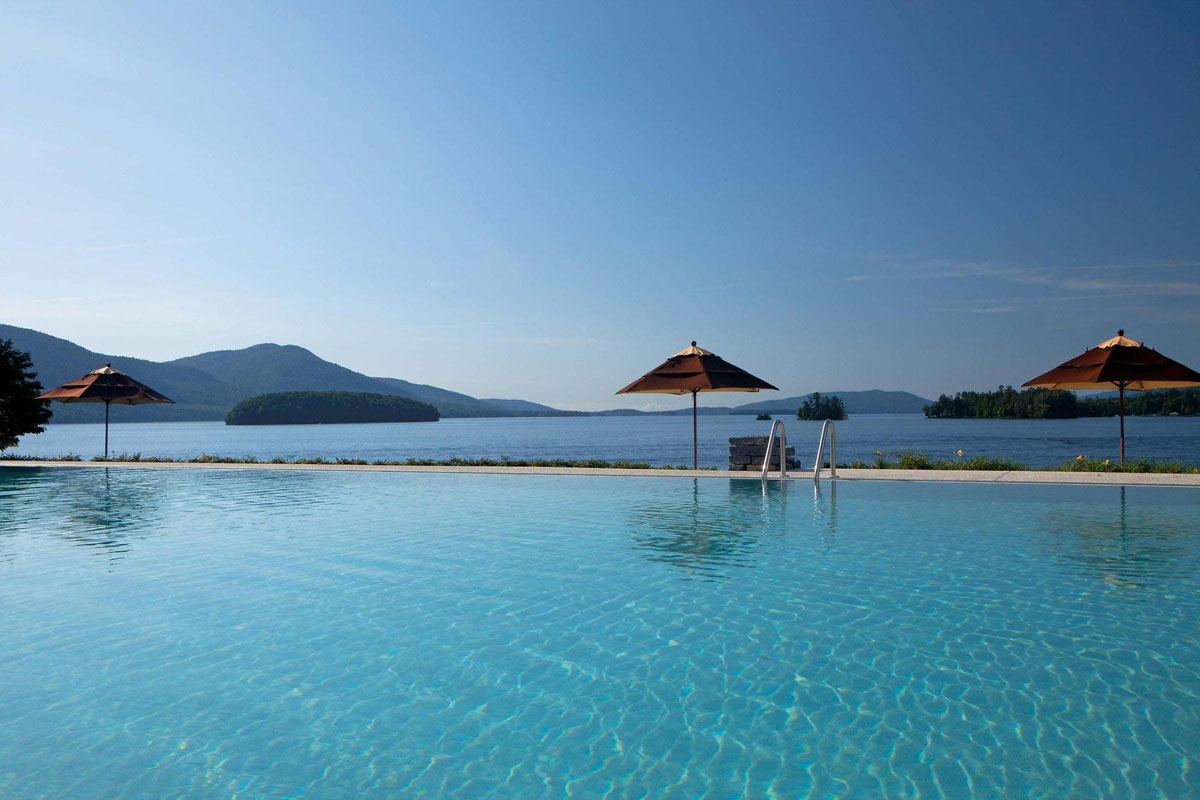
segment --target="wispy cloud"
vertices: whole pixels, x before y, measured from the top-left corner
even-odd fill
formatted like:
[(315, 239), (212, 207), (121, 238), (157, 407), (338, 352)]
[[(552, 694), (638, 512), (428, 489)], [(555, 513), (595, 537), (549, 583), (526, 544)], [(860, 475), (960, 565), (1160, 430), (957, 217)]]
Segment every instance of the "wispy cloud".
[[(40, 306), (59, 306), (69, 304), (87, 304), (105, 301), (110, 301), (129, 297), (127, 293), (112, 292), (77, 295), (60, 295), (39, 297), (35, 300), (23, 299), (18, 303), (13, 303), (11, 307), (22, 306), (26, 308)], [(0, 304), (0, 308), (6, 308), (4, 304)]]
[(64, 249), (74, 252), (92, 252), (174, 246), (176, 245), (196, 243), (205, 240), (192, 238), (178, 238), (174, 239), (165, 239), (136, 241), (97, 245), (89, 245), (70, 247)]
[[(1200, 269), (1200, 260), (1166, 261), (1155, 260), (1079, 266), (1036, 266), (990, 262), (967, 262), (944, 260), (933, 260), (906, 265), (920, 278), (932, 280), (987, 278), (1020, 285), (1035, 286), (1069, 292), (1106, 293), (1147, 296), (1164, 295), (1200, 295), (1200, 281), (1187, 278), (1165, 278), (1160, 273), (1170, 270)], [(1146, 276), (1147, 271), (1157, 271), (1160, 275)], [(1125, 272), (1127, 276), (1114, 276), (1115, 272)]]
[(509, 340), (517, 344), (526, 344), (556, 346), (566, 346), (595, 345), (600, 343), (599, 339), (592, 337), (516, 337)]

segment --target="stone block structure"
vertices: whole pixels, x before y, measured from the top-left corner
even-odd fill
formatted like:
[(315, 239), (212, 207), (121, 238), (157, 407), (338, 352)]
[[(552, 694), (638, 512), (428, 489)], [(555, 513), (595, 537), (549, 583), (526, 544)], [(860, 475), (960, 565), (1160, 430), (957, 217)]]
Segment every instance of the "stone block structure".
[[(730, 437), (729, 471), (760, 471), (767, 447), (768, 436), (749, 436), (747, 437)], [(794, 457), (795, 449), (792, 445), (786, 451), (787, 470), (801, 470), (800, 461)], [(778, 471), (780, 438), (776, 437), (769, 467), (769, 471)]]

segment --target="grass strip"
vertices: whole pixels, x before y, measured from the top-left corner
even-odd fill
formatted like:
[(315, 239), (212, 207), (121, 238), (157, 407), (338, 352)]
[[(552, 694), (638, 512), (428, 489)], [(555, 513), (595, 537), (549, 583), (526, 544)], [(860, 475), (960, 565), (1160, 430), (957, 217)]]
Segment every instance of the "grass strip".
[[(531, 467), (605, 469), (654, 469), (687, 470), (692, 468), (684, 465), (655, 466), (650, 463), (623, 461), (549, 459), (479, 458), (455, 458), (443, 460), (410, 458), (402, 460), (370, 460), (358, 458), (294, 457), (277, 457), (262, 459), (252, 455), (226, 456), (215, 454), (202, 454), (186, 459), (156, 456), (145, 456), (139, 452), (116, 454), (108, 457), (96, 456), (88, 460), (98, 463), (229, 464), (322, 465), (477, 467)], [(0, 460), (78, 462), (85, 460), (75, 453), (49, 457), (17, 455), (7, 457), (0, 455)], [(712, 470), (716, 468), (707, 467), (701, 469)]]
[[(138, 453), (124, 453), (108, 457), (94, 456), (89, 461), (102, 463), (229, 464), (324, 465), (471, 467), (528, 467), (594, 469), (650, 469), (689, 470), (687, 465), (655, 466), (645, 462), (553, 459), (476, 458), (380, 460), (354, 458), (296, 457), (278, 457), (262, 459), (249, 455), (236, 457), (213, 454), (202, 454), (186, 459), (142, 455)], [(1096, 459), (1081, 455), (1057, 466), (1032, 469), (1025, 465), (1005, 458), (981, 456), (934, 459), (923, 453), (904, 451), (897, 454), (877, 452), (872, 463), (859, 460), (838, 464), (839, 469), (1000, 471), (1027, 471), (1148, 474), (1200, 474), (1200, 467), (1179, 461), (1167, 462), (1138, 458), (1122, 465), (1109, 459)], [(79, 462), (86, 460), (78, 454), (62, 454), (54, 456), (0, 455), (0, 460), (19, 461)], [(707, 471), (716, 471), (714, 467), (703, 467)]]

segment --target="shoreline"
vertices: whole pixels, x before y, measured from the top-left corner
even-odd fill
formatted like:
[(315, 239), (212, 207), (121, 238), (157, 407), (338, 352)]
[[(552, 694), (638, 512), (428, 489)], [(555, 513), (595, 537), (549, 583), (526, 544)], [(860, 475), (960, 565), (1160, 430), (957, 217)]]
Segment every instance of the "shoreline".
[[(761, 481), (761, 472), (740, 472), (717, 470), (536, 467), (504, 466), (426, 466), (404, 465), (147, 462), (91, 462), (16, 460), (0, 460), (0, 468), (125, 469), (276, 470), (322, 472), (367, 472), (481, 474), (677, 478), (699, 478)], [(1031, 484), (1054, 485), (1146, 486), (1200, 488), (1200, 475), (1169, 473), (1111, 473), (1065, 472), (1029, 470), (994, 471), (839, 469), (836, 478), (830, 478), (827, 470), (822, 470), (821, 482), (873, 481)], [(813, 472), (801, 470), (780, 478), (778, 472), (768, 473), (768, 480), (793, 482), (813, 481)]]

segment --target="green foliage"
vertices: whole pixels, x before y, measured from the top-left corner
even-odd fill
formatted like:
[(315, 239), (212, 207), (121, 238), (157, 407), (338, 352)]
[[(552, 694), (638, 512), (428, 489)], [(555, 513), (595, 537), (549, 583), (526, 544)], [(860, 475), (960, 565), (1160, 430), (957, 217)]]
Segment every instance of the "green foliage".
[[(251, 455), (237, 457), (203, 454), (187, 459), (147, 456), (137, 453), (126, 453), (106, 458), (97, 455), (90, 461), (114, 463), (327, 465), (438, 467), (542, 467), (588, 469), (645, 469), (690, 470), (690, 465), (653, 466), (643, 462), (548, 459), (477, 458), (381, 460), (370, 461), (358, 458), (295, 458), (275, 457), (262, 461)], [(839, 469), (1016, 471), (1027, 471), (1029, 467), (1004, 458), (977, 456), (969, 458), (934, 459), (923, 453), (904, 451), (897, 454), (876, 452), (872, 464), (859, 459), (838, 465)], [(1130, 460), (1123, 466), (1108, 459), (1102, 460), (1079, 456), (1070, 462), (1040, 471), (1095, 473), (1135, 473), (1200, 475), (1200, 466), (1178, 462), (1157, 462), (1146, 459)], [(44, 461), (79, 462), (83, 460), (78, 454), (67, 454), (51, 457), (16, 455), (4, 457), (10, 461)]]
[(1006, 418), (1029, 419), (1064, 419), (1079, 417), (1077, 398), (1073, 392), (1040, 388), (1027, 389), (1019, 392), (1008, 386), (1002, 386), (993, 392), (959, 392), (952, 398), (944, 394), (923, 410), (927, 418)]
[(843, 401), (836, 395), (822, 397), (820, 393), (814, 392), (803, 403), (796, 414), (798, 420), (838, 420), (847, 419)]
[(1123, 465), (1110, 459), (1097, 459), (1079, 455), (1073, 461), (1065, 462), (1053, 471), (1101, 473), (1144, 473), (1167, 474), (1200, 474), (1200, 467), (1180, 462), (1157, 462), (1146, 459), (1129, 460)]
[(226, 416), (226, 425), (313, 424), (322, 424), (436, 421), (440, 418), (438, 410), (430, 404), (396, 396), (361, 392), (315, 391), (273, 393), (250, 398), (236, 405)]
[(15, 348), (10, 340), (0, 340), (0, 451), (16, 446), (19, 436), (44, 432), (44, 425), (50, 418), (49, 402), (36, 399), (43, 389), (32, 368), (32, 360), (28, 354)]
[(926, 470), (1012, 471), (1027, 470), (1026, 466), (1005, 458), (981, 456), (965, 458), (960, 453), (953, 459), (934, 459), (925, 454), (911, 451), (904, 451), (894, 455), (880, 452), (875, 453), (874, 469)]
[[(233, 464), (388, 466), (481, 467), (522, 467), (604, 469), (646, 469), (691, 470), (690, 466), (680, 465), (653, 466), (649, 463), (621, 461), (546, 459), (514, 459), (504, 456), (500, 459), (482, 458), (456, 458), (441, 460), (411, 458), (404, 460), (369, 460), (357, 458), (298, 457), (294, 458), (276, 457), (263, 461), (254, 456), (224, 456), (213, 454), (201, 454), (188, 459), (177, 459), (166, 457), (148, 457), (138, 453), (125, 453), (108, 457), (98, 456), (91, 458), (92, 462), (127, 463)], [(23, 460), (80, 461), (80, 456), (69, 455), (53, 458), (19, 457)], [(702, 468), (710, 471), (716, 468)]]
[[(1074, 392), (1041, 388), (1032, 388), (1017, 392), (1010, 386), (1002, 386), (993, 392), (960, 392), (952, 397), (943, 394), (924, 410), (927, 418), (1009, 418), (1032, 419), (1066, 419), (1085, 417), (1115, 416), (1118, 412), (1119, 399), (1115, 397), (1099, 397), (1077, 398)], [(1127, 393), (1125, 413), (1131, 416), (1176, 414), (1183, 416), (1200, 415), (1200, 389), (1171, 390), (1140, 393)]]
[(84, 459), (78, 454), (62, 454), (54, 456), (44, 456), (11, 454), (2, 457), (0, 460), (9, 461), (37, 461), (60, 462), (80, 462)]
[[(1125, 413), (1130, 416), (1174, 415), (1187, 416), (1200, 415), (1200, 389), (1189, 388), (1126, 393)], [(1118, 415), (1119, 397), (1090, 397), (1079, 400), (1079, 415), (1085, 417), (1104, 417)]]

